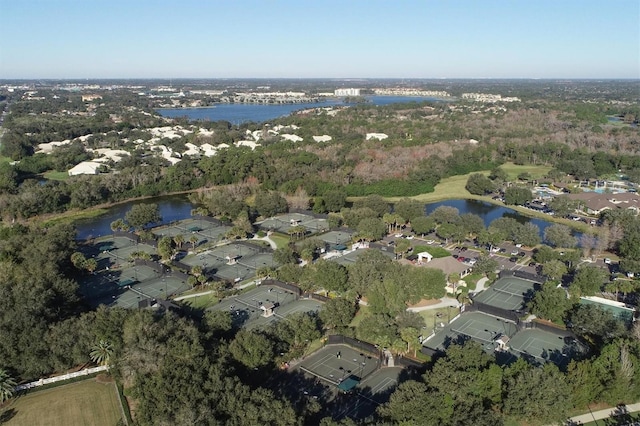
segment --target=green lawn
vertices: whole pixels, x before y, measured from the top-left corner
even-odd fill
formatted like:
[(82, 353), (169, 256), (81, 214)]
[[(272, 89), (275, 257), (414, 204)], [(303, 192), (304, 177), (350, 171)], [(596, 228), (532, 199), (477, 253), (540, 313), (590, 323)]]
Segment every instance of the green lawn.
[(371, 315), (369, 307), (364, 305), (359, 305), (359, 308), (357, 313), (350, 324), (350, 327), (355, 328), (361, 323), (364, 318), (370, 315)]
[[(417, 312), (425, 320), (426, 330), (423, 331), (422, 335), (428, 336), (433, 330), (435, 323), (441, 323), (441, 322), (446, 324), (460, 312), (457, 308), (449, 307), (433, 309)], [(440, 317), (436, 316), (440, 313)]]
[(9, 426), (83, 426), (87, 425), (102, 426), (112, 426), (117, 424), (122, 418), (120, 402), (114, 382), (106, 383), (100, 383), (95, 378), (41, 391), (34, 391), (24, 396), (19, 397), (7, 404), (4, 409), (4, 413), (7, 419), (5, 424)]
[(62, 171), (48, 171), (43, 174), (43, 178), (50, 180), (56, 180), (61, 181), (69, 179), (69, 175), (68, 172)]
[(197, 296), (190, 298), (182, 300), (182, 303), (196, 309), (205, 309), (215, 305), (221, 300), (213, 294), (206, 294), (208, 295)]
[(278, 248), (280, 248), (287, 247), (290, 241), (290, 238), (281, 234), (275, 233), (270, 234), (270, 239), (275, 242)]
[(527, 165), (518, 165), (511, 163), (506, 163), (499, 167), (506, 172), (508, 176), (508, 180), (513, 181), (517, 181), (517, 177), (522, 173), (529, 173), (533, 179), (539, 179), (547, 175), (547, 174), (553, 168), (549, 166)]
[(414, 247), (414, 253), (418, 253), (427, 252), (435, 258), (441, 258), (451, 256), (450, 252), (443, 248), (435, 246), (430, 246), (418, 245)]

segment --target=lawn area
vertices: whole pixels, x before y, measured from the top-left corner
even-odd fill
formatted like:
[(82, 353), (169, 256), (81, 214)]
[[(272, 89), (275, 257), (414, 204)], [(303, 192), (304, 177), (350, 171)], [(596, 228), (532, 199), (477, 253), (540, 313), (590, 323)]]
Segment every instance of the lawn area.
[(517, 177), (522, 173), (529, 173), (533, 179), (539, 179), (545, 176), (552, 168), (551, 166), (529, 165), (518, 165), (511, 163), (506, 163), (499, 167), (506, 172), (508, 176), (508, 180), (513, 181), (517, 181)]
[(435, 258), (441, 258), (451, 256), (450, 252), (443, 248), (435, 246), (430, 246), (418, 245), (414, 247), (414, 253), (419, 253), (426, 252), (430, 254)]
[(43, 178), (50, 180), (56, 180), (61, 181), (69, 179), (69, 175), (68, 172), (62, 171), (48, 171), (43, 174)]
[(355, 328), (361, 323), (364, 318), (370, 315), (371, 315), (369, 307), (364, 305), (359, 305), (359, 308), (357, 313), (350, 324), (350, 327)]
[(423, 335), (428, 336), (432, 331), (435, 323), (444, 323), (446, 324), (459, 313), (459, 309), (452, 307), (443, 307), (443, 308), (424, 310), (417, 313), (425, 320), (426, 328), (422, 333)]
[(102, 383), (93, 378), (87, 380), (40, 391), (35, 391), (14, 400), (5, 407), (5, 412), (9, 411), (5, 425), (11, 426), (58, 426), (81, 426), (90, 425), (99, 426), (103, 425), (110, 426), (116, 425), (122, 418), (120, 403), (114, 382)]
[(475, 290), (478, 280), (479, 280), (485, 275), (478, 273), (473, 273), (469, 275), (462, 279), (467, 283), (467, 286), (468, 290), (473, 291)]
[(219, 303), (220, 299), (213, 294), (208, 294), (194, 297), (182, 300), (182, 303), (196, 309), (205, 309)]
[(289, 236), (285, 236), (274, 232), (269, 236), (271, 240), (275, 242), (278, 248), (280, 248), (287, 247), (290, 241), (290, 240)]

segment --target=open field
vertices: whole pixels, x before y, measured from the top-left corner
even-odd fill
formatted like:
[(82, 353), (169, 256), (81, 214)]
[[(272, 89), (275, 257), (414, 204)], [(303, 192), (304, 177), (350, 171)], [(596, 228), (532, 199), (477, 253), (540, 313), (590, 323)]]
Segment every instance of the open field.
[(275, 242), (278, 248), (280, 248), (287, 247), (290, 241), (290, 238), (281, 234), (277, 233), (272, 233), (269, 237), (271, 240)]
[(100, 383), (94, 378), (88, 380), (40, 391), (36, 391), (16, 399), (5, 408), (7, 418), (6, 425), (13, 426), (86, 426), (90, 425), (99, 426), (114, 426), (122, 417), (120, 403), (114, 383)]
[(518, 165), (511, 163), (506, 163), (499, 167), (506, 172), (508, 177), (508, 180), (512, 181), (516, 181), (518, 176), (522, 173), (529, 173), (533, 179), (537, 179), (541, 178), (547, 175), (547, 174), (553, 168), (549, 166), (533, 165)]
[(68, 172), (62, 171), (63, 172), (57, 171), (48, 171), (43, 174), (43, 178), (50, 180), (60, 180), (60, 181), (64, 180), (68, 180), (70, 176), (69, 176)]

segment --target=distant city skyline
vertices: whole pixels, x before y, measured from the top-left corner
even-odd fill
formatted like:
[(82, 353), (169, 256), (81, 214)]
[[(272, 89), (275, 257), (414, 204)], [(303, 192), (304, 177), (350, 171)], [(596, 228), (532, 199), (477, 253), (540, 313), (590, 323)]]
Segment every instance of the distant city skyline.
[(330, 0), (311, 2), (300, 0), (182, 1), (64, 0), (0, 0), (0, 15), (4, 16), (0, 30), (0, 79), (201, 78), (394, 78), (453, 79), (457, 78), (640, 79), (640, 2), (636, 0), (597, 1), (593, 0), (464, 0), (436, 1)]

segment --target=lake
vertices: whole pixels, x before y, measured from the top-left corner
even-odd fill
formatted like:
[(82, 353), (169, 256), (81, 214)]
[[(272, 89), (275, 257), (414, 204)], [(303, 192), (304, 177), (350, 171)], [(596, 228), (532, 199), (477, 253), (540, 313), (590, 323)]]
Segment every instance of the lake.
[[(111, 234), (110, 224), (117, 219), (123, 218), (132, 205), (140, 203), (157, 203), (163, 221), (159, 224), (164, 224), (191, 217), (191, 210), (196, 207), (188, 199), (186, 195), (159, 197), (143, 201), (134, 201), (120, 204), (109, 209), (108, 213), (96, 218), (86, 219), (76, 222), (77, 238), (82, 240)], [(530, 222), (540, 227), (540, 235), (542, 236), (545, 228), (553, 223), (542, 219), (528, 217), (514, 210), (505, 207), (497, 206), (484, 202), (473, 200), (466, 200), (458, 199), (426, 204), (425, 209), (426, 214), (430, 214), (435, 209), (440, 206), (449, 206), (457, 208), (460, 214), (469, 213), (475, 214), (483, 218), (486, 227), (492, 221), (501, 217), (511, 217), (522, 223)]]
[[(253, 121), (258, 123), (286, 116), (295, 111), (309, 108), (354, 105), (344, 103), (341, 99), (331, 98), (324, 102), (268, 105), (244, 103), (219, 103), (212, 107), (192, 108), (176, 108), (160, 109), (156, 111), (163, 116), (171, 118), (186, 117), (191, 120), (218, 121), (222, 120), (237, 124)], [(430, 97), (392, 96), (366, 96), (370, 104), (377, 105), (387, 105), (395, 103), (423, 102), (427, 101), (438, 102), (442, 100)]]

